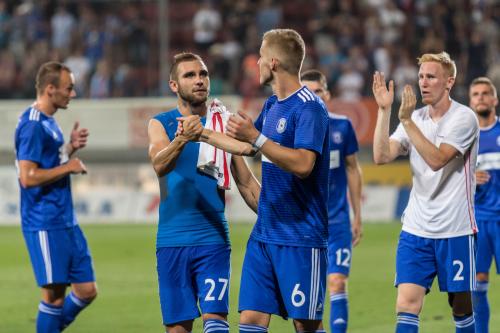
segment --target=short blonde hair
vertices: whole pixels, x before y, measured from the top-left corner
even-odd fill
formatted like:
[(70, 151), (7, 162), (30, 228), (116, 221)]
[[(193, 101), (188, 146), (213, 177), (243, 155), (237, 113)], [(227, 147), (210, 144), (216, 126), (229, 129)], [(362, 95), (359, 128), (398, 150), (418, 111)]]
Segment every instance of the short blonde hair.
[(448, 53), (443, 51), (443, 52), (436, 54), (432, 54), (430, 53), (424, 54), (419, 58), (417, 58), (418, 62), (418, 66), (425, 62), (435, 62), (440, 63), (445, 70), (449, 75), (451, 77), (456, 78), (457, 70), (455, 62), (453, 61)]
[(476, 85), (481, 84), (485, 84), (489, 86), (494, 97), (497, 98), (497, 91), (495, 86), (489, 78), (485, 77), (477, 77), (479, 78), (475, 78), (471, 83), (469, 89)]
[(266, 32), (263, 36), (263, 41), (266, 41), (268, 47), (275, 51), (283, 69), (290, 74), (299, 74), (305, 57), (305, 42), (297, 31), (290, 29), (274, 29)]

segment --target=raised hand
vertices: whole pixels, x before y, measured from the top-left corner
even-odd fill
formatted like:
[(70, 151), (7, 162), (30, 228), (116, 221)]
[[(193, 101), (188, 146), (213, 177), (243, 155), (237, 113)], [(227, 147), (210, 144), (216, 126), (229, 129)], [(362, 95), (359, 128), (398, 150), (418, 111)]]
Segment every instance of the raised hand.
[(67, 166), (68, 166), (72, 174), (85, 174), (87, 173), (87, 169), (85, 165), (80, 159), (76, 158), (72, 158), (67, 162)]
[(372, 88), (373, 94), (378, 105), (381, 110), (386, 111), (390, 111), (390, 109), (394, 99), (394, 82), (391, 80), (387, 89), (385, 78), (383, 73), (376, 71), (373, 76), (373, 83)]
[(176, 134), (177, 136), (181, 136), (190, 141), (198, 141), (202, 133), (204, 128), (198, 115), (191, 115), (184, 117), (178, 117), (177, 119), (179, 122), (178, 128)]
[(237, 115), (232, 115), (229, 119), (227, 123), (226, 130), (227, 135), (231, 137), (248, 143), (253, 144), (259, 135), (259, 131), (255, 128), (252, 119), (248, 115), (241, 111), (238, 111)]
[(86, 146), (89, 133), (88, 129), (84, 128), (79, 128), (79, 123), (77, 120), (74, 124), (73, 128), (70, 135), (70, 141), (71, 147), (75, 150), (83, 148)]
[(402, 95), (401, 105), (399, 109), (399, 113), (398, 116), (400, 121), (403, 121), (411, 119), (412, 114), (415, 109), (416, 103), (416, 97), (410, 85), (405, 85)]
[(475, 176), (476, 174), (476, 185), (482, 185), (486, 183), (490, 180), (490, 176), (488, 172), (486, 171), (476, 171)]

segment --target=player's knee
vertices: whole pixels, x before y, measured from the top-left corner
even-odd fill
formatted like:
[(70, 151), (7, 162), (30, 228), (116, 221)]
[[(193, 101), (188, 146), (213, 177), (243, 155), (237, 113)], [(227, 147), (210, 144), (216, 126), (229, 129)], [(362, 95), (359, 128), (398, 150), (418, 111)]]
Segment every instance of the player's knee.
[(421, 310), (423, 301), (417, 297), (411, 297), (398, 295), (397, 301), (396, 304), (396, 308), (397, 312), (405, 312), (415, 314), (419, 314)]
[(94, 301), (97, 296), (98, 292), (97, 287), (95, 283), (87, 285), (83, 288), (78, 288), (78, 290), (74, 290), (75, 293), (77, 297), (83, 300), (88, 303)]
[(227, 321), (227, 314), (225, 313), (203, 313), (202, 316), (203, 321), (209, 320), (211, 319)]
[(476, 280), (479, 282), (485, 282), (489, 281), (489, 274), (487, 273), (477, 273), (476, 276)]
[(240, 319), (239, 323), (241, 324), (245, 324), (256, 325), (263, 327), (267, 327), (269, 326), (270, 316), (269, 314), (256, 311), (249, 310), (245, 310), (240, 313)]
[(328, 277), (328, 287), (330, 292), (333, 293), (345, 292), (347, 287), (347, 278), (345, 275), (339, 274), (330, 274)]
[(449, 293), (448, 298), (449, 296), (449, 303), (453, 310), (453, 314), (457, 316), (461, 316), (471, 314), (473, 311), (472, 301), (470, 292), (463, 292), (461, 293)]

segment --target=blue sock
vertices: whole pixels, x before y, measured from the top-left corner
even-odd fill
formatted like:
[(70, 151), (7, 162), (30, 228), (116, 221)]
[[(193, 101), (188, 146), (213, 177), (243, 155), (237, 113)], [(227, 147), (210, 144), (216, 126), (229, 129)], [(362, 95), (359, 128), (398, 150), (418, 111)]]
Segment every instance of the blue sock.
[(487, 295), (488, 285), (488, 281), (477, 281), (477, 290), (472, 292), (473, 300), (474, 313), (475, 321), (476, 333), (488, 333), (488, 327), (490, 315), (490, 310)]
[(240, 322), (239, 327), (239, 333), (267, 333), (268, 331), (269, 330), (265, 327), (260, 326), (256, 325), (248, 324), (241, 324)]
[(456, 333), (475, 333), (475, 324), (474, 317), (473, 313), (468, 315), (462, 316), (454, 316), (454, 318), (456, 329)]
[(60, 333), (61, 318), (62, 312), (62, 307), (54, 306), (41, 301), (39, 305), (39, 310), (36, 323), (36, 329), (37, 333)]
[(419, 319), (418, 315), (412, 314), (410, 313), (401, 312), (397, 313), (397, 318), (396, 333), (418, 333), (419, 325)]
[(71, 291), (65, 298), (64, 305), (62, 310), (62, 314), (61, 331), (74, 321), (77, 315), (86, 307), (91, 303), (87, 302), (79, 298)]
[(224, 320), (213, 319), (209, 319), (205, 321), (204, 322), (204, 328), (203, 332), (206, 333), (225, 333), (229, 332), (229, 326), (228, 322)]
[(348, 307), (347, 292), (342, 292), (340, 293), (332, 293), (330, 296), (331, 307), (330, 320), (330, 325), (332, 333), (344, 333), (347, 331), (348, 317)]

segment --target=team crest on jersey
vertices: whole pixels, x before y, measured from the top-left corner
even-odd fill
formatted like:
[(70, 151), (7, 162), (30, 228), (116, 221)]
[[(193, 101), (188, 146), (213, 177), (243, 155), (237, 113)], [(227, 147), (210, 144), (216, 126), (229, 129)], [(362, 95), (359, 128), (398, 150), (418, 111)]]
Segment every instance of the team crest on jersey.
[(498, 136), (496, 142), (499, 147), (500, 145), (500, 136)]
[(341, 132), (335, 131), (337, 132), (333, 132), (332, 138), (333, 136), (333, 142), (337, 144), (343, 143), (342, 142), (343, 140)]
[(280, 118), (276, 127), (277, 132), (281, 134), (282, 133), (285, 131), (287, 123), (285, 118)]

